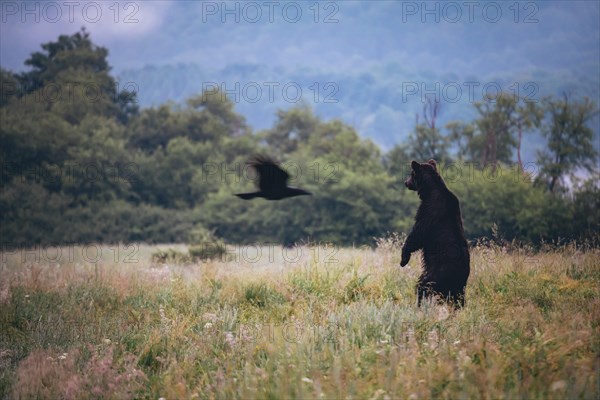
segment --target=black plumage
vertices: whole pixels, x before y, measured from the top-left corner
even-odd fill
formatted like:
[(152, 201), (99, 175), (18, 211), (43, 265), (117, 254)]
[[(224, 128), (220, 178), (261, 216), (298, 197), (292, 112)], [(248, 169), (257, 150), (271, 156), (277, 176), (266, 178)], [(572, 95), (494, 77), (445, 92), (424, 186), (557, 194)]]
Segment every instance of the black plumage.
[(248, 193), (239, 193), (235, 195), (245, 200), (261, 197), (270, 200), (277, 200), (302, 195), (311, 195), (311, 192), (298, 188), (287, 186), (287, 182), (289, 179), (289, 174), (279, 166), (276, 162), (269, 158), (264, 156), (257, 156), (247, 163), (252, 166), (257, 172), (259, 181), (258, 185), (259, 191)]

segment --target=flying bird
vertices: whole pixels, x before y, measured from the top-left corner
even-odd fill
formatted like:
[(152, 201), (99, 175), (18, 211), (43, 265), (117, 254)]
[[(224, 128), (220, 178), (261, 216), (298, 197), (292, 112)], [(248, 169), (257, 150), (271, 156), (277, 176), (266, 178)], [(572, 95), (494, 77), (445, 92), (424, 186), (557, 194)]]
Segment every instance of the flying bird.
[(257, 156), (247, 163), (257, 171), (259, 180), (258, 186), (260, 190), (256, 192), (246, 193), (239, 193), (235, 195), (245, 200), (261, 197), (270, 200), (277, 200), (302, 195), (311, 195), (311, 192), (298, 188), (287, 186), (287, 182), (289, 179), (289, 174), (279, 166), (276, 162), (269, 158), (264, 156)]

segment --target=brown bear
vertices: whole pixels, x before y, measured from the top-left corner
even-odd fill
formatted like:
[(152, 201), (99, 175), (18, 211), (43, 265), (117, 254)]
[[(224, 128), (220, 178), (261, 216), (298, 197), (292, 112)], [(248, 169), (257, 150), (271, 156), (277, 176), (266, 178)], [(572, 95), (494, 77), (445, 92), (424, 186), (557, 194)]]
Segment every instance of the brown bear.
[(415, 161), (411, 162), (411, 173), (405, 182), (405, 186), (409, 189), (417, 192), (421, 200), (415, 219), (415, 223), (402, 248), (402, 255), (401, 266), (404, 267), (409, 261), (411, 253), (423, 248), (423, 272), (419, 278), (416, 290), (419, 306), (424, 299), (437, 296), (457, 307), (463, 307), (465, 301), (464, 297), (465, 289), (470, 270), (470, 254), (464, 232), (460, 208), (458, 199), (446, 186), (438, 172), (435, 160), (430, 160), (426, 163), (421, 164)]

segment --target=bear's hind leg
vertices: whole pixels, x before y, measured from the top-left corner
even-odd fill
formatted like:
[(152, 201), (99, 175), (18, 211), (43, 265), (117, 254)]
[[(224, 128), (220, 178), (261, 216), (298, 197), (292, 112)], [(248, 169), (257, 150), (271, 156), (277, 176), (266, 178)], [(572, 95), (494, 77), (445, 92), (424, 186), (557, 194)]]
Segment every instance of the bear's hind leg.
[(438, 291), (436, 290), (435, 283), (421, 278), (418, 283), (416, 288), (418, 301), (418, 306), (421, 306), (422, 302), (430, 299), (438, 295)]
[(429, 297), (430, 293), (430, 288), (426, 285), (419, 283), (416, 288), (418, 303), (417, 305), (420, 307), (423, 301), (427, 299)]
[(465, 298), (464, 293), (465, 295), (464, 287), (460, 289), (455, 289), (448, 292), (448, 294), (446, 298), (449, 303), (455, 307), (453, 308), (460, 308), (464, 307), (465, 303)]

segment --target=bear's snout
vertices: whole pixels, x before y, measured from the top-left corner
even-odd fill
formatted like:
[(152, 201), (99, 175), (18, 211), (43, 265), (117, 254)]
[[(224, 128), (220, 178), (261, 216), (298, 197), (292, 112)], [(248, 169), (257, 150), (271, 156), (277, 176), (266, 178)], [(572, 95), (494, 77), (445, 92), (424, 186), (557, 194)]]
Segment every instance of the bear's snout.
[(408, 188), (410, 190), (416, 190), (416, 186), (415, 183), (412, 178), (408, 178), (404, 183), (407, 189)]

